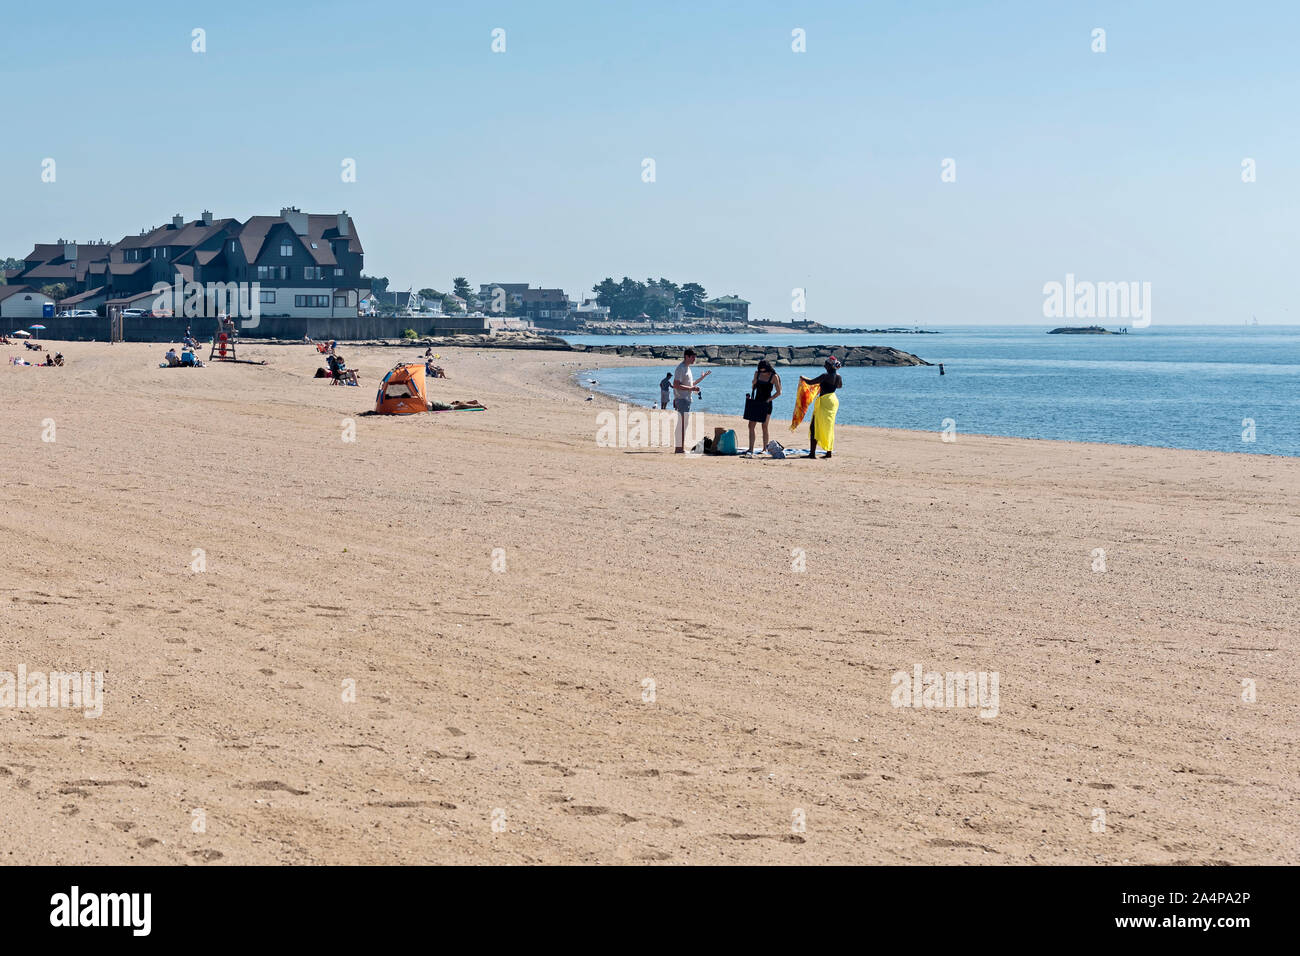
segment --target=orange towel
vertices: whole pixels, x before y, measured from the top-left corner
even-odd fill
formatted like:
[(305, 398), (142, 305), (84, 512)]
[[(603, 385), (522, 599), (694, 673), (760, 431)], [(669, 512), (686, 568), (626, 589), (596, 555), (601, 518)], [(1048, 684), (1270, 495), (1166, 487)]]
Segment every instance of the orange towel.
[(820, 390), (820, 385), (810, 385), (801, 381), (798, 387), (795, 404), (790, 427), (791, 432), (796, 430), (802, 423), (807, 411), (819, 394)]

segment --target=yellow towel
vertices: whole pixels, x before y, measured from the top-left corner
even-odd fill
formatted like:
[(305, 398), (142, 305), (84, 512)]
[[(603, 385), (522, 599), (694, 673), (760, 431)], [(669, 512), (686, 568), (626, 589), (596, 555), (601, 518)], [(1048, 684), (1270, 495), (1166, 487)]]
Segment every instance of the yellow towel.
[(812, 423), (813, 435), (819, 447), (830, 453), (834, 450), (834, 427), (838, 406), (838, 397), (834, 393), (827, 395), (819, 395), (814, 406)]

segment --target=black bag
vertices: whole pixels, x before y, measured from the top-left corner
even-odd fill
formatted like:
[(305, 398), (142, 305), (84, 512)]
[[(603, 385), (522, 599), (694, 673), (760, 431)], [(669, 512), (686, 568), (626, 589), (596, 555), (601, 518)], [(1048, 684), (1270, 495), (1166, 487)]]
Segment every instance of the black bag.
[(771, 413), (771, 402), (759, 402), (752, 391), (746, 398), (742, 416), (746, 421), (760, 423), (766, 420)]

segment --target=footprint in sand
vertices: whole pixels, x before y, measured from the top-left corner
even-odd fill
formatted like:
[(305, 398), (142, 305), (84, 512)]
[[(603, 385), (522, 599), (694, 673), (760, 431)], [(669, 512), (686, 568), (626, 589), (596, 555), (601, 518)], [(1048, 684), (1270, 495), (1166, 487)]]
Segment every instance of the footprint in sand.
[(258, 781), (235, 785), (235, 789), (252, 790), (281, 791), (296, 795), (306, 795), (308, 791), (294, 788), (280, 781), (268, 780)]

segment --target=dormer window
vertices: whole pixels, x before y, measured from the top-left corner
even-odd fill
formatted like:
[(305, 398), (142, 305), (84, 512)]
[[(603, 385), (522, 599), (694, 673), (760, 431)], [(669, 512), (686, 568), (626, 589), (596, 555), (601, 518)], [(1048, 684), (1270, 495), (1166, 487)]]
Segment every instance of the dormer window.
[(282, 257), (291, 257), (293, 252), (291, 243), (287, 240), (282, 242), (280, 248), (280, 253)]
[(311, 246), (312, 249), (317, 249), (318, 247), (317, 243), (312, 241)]

